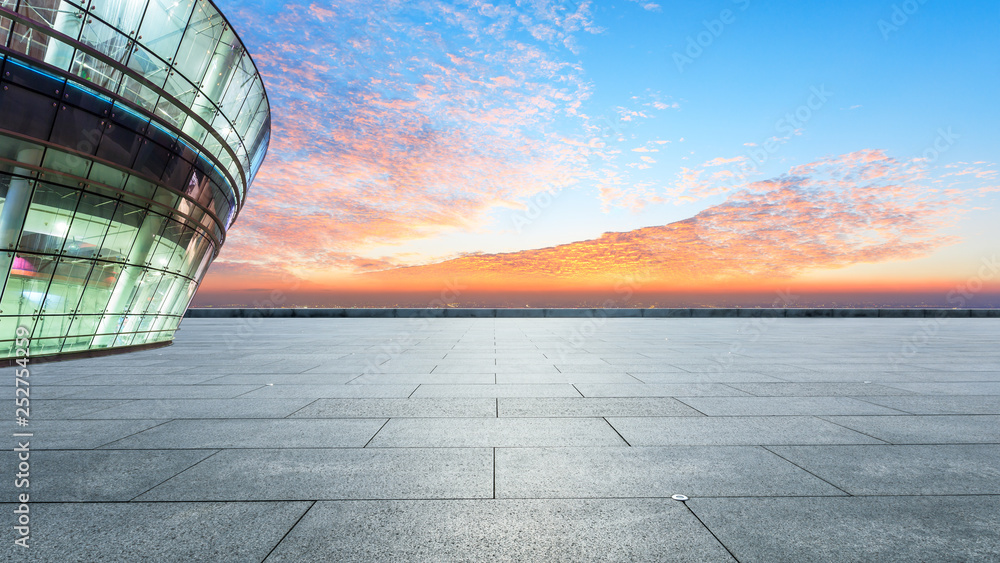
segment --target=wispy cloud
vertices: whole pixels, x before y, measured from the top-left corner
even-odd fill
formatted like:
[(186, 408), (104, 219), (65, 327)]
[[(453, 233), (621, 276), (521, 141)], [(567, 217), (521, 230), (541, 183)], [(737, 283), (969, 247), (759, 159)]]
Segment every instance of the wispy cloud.
[(246, 39), (254, 45), (255, 58), (266, 82), (273, 111), (273, 133), (270, 154), (220, 261), (255, 263), (317, 271), (338, 267), (356, 268), (357, 258), (373, 245), (391, 244), (457, 229), (475, 229), (484, 224), (486, 214), (496, 206), (517, 206), (532, 194), (575, 186), (582, 180), (597, 177), (593, 164), (601, 162), (600, 149), (587, 141), (585, 116), (576, 115), (590, 90), (573, 58), (577, 34), (601, 32), (593, 25), (590, 2), (533, 0), (505, 6), (473, 0), (456, 4), (434, 2), (417, 4), (393, 1), (286, 3), (278, 11), (259, 1), (238, 11)]
[(879, 151), (861, 151), (792, 168), (782, 176), (747, 184), (721, 204), (709, 208), (687, 220), (625, 232), (606, 233), (599, 238), (552, 247), (505, 254), (479, 254), (428, 266), (392, 270), (369, 275), (385, 283), (417, 283), (421, 280), (457, 277), (467, 283), (500, 284), (510, 287), (563, 283), (568, 279), (582, 285), (610, 284), (636, 272), (645, 272), (651, 286), (679, 286), (790, 278), (809, 270), (838, 268), (858, 263), (906, 259), (921, 256), (957, 240), (940, 230), (953, 221), (957, 197), (930, 191), (918, 162), (900, 162)]

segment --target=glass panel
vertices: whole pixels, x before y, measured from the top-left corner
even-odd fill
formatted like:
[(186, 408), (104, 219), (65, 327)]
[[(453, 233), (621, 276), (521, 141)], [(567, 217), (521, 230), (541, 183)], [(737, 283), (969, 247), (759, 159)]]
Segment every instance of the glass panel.
[(134, 316), (145, 311), (151, 300), (157, 287), (160, 283), (163, 276), (162, 272), (148, 270), (143, 273), (143, 277), (136, 282), (136, 289), (132, 302), (128, 304), (127, 309), (119, 312), (129, 313)]
[(92, 267), (92, 262), (76, 259), (62, 259), (57, 261), (55, 271), (45, 299), (42, 305), (42, 314), (68, 314), (75, 313)]
[(195, 98), (198, 92), (197, 88), (187, 79), (182, 75), (176, 71), (171, 71), (168, 75), (164, 88), (167, 93), (176, 98), (185, 107), (190, 105)]
[(22, 254), (18, 252), (13, 259), (9, 276), (0, 304), (0, 310), (6, 315), (34, 315), (39, 313), (49, 283), (55, 268), (55, 260), (50, 257)]
[(96, 85), (114, 92), (120, 83), (122, 78), (122, 72), (107, 64), (79, 50), (75, 55), (71, 71), (75, 75), (80, 77)]
[[(0, 316), (0, 334), (9, 336), (13, 339), (16, 335), (16, 329), (21, 326), (23, 326), (28, 329), (30, 334), (37, 319), (36, 317), (27, 316), (23, 317), (13, 316)], [(0, 349), (0, 353), (2, 353), (2, 349)]]
[(124, 63), (129, 53), (132, 42), (131, 38), (118, 29), (99, 20), (90, 18), (83, 28), (80, 37), (80, 42), (94, 49), (119, 63)]
[[(192, 139), (196, 143), (200, 144), (208, 137), (208, 130), (194, 119), (189, 116), (184, 123), (182, 131)], [(203, 117), (207, 122), (210, 118), (214, 109), (205, 109), (206, 106), (199, 106), (199, 100), (207, 104), (207, 99), (199, 96), (193, 104), (194, 111)], [(208, 116), (202, 115), (207, 110)]]
[(225, 114), (232, 120), (234, 120), (242, 108), (252, 90), (253, 83), (257, 77), (255, 69), (248, 53), (244, 52), (240, 59), (232, 80), (228, 88), (221, 106)]
[(150, 0), (139, 33), (139, 41), (145, 46), (165, 60), (173, 60), (192, 11), (193, 0)]
[(80, 177), (86, 177), (91, 161), (76, 155), (70, 154), (50, 148), (46, 152), (44, 162), (42, 166), (46, 168)]
[[(162, 278), (146, 309), (147, 314), (150, 315), (150, 320), (152, 320), (151, 316), (157, 314), (160, 310), (167, 298), (171, 295), (175, 285), (179, 283), (178, 278), (172, 275), (166, 274)], [(151, 328), (147, 326), (144, 330), (148, 330)]]
[(5, 83), (0, 92), (0, 107), (7, 108), (19, 108), (17, 112), (5, 112), (3, 119), (3, 128), (32, 137), (43, 139), (48, 139), (58, 104), (51, 99), (40, 94), (19, 86)]
[(193, 279), (200, 281), (213, 260), (214, 260), (215, 248), (215, 243), (210, 241), (209, 249), (208, 249), (194, 273)]
[[(57, 0), (21, 0), (19, 12), (28, 17), (74, 39), (79, 37), (83, 11), (78, 7), (68, 2)], [(37, 31), (23, 28), (26, 32), (25, 40), (31, 41), (35, 45), (29, 49), (31, 56), (62, 69), (68, 69), (73, 55), (73, 47), (58, 40), (46, 39), (43, 34)]]
[(201, 0), (196, 5), (175, 59), (175, 68), (184, 76), (196, 83), (201, 83), (211, 59), (208, 54), (214, 53), (226, 27), (226, 22), (211, 3), (205, 0)]
[(103, 164), (98, 163), (94, 163), (89, 175), (89, 179), (112, 187), (121, 189), (124, 185), (127, 177), (126, 173)]
[(48, 184), (38, 184), (32, 198), (32, 202), (27, 215), (18, 248), (24, 250), (45, 253), (59, 253), (62, 247), (81, 193), (77, 190)]
[(73, 320), (67, 332), (70, 336), (89, 335), (95, 334), (101, 318), (101, 315), (78, 315)]
[(102, 196), (87, 193), (83, 196), (73, 220), (63, 252), (64, 254), (83, 258), (94, 258), (102, 246), (105, 235), (113, 218), (116, 207), (116, 201)]
[(139, 148), (142, 139), (140, 135), (128, 128), (118, 124), (109, 124), (106, 128), (97, 151), (98, 157), (126, 167), (131, 167)]
[(101, 0), (92, 4), (90, 8), (90, 13), (98, 17), (105, 22), (127, 34), (136, 31), (140, 19), (146, 7), (144, 2), (133, 0)]
[(32, 354), (36, 356), (50, 354), (55, 354), (59, 352), (64, 339), (60, 337), (54, 339), (50, 338), (46, 339), (32, 339), (31, 346)]
[(93, 337), (89, 335), (88, 336), (68, 337), (64, 342), (62, 349), (62, 353), (65, 353), (78, 351), (82, 351), (90, 349)]
[[(118, 347), (126, 346), (130, 345), (135, 336), (131, 331), (126, 333), (120, 334), (115, 338), (113, 346)], [(138, 322), (138, 317), (134, 318), (126, 318), (124, 322), (121, 331), (127, 331), (134, 327)]]
[[(21, 24), (15, 24), (13, 30), (13, 37), (10, 43), (10, 47), (18, 52), (27, 54), (30, 58), (44, 61), (50, 38), (45, 34), (27, 27)], [(22, 15), (51, 27), (55, 25), (57, 0), (21, 0), (18, 12)]]
[(209, 250), (209, 240), (200, 235), (194, 235), (191, 240), (186, 250), (183, 254), (183, 260), (179, 267), (180, 274), (189, 277), (194, 277), (196, 268), (200, 264), (205, 252)]
[(161, 178), (162, 183), (169, 187), (178, 190), (183, 190), (186, 186), (187, 181), (192, 168), (191, 164), (175, 155), (171, 155)]
[[(158, 179), (162, 176), (170, 156), (170, 152), (165, 148), (156, 143), (144, 139), (133, 168), (145, 176)], [(151, 197), (153, 192), (149, 190), (149, 195), (144, 195), (144, 197)]]
[(243, 137), (245, 137), (250, 126), (258, 119), (263, 119), (258, 115), (258, 111), (263, 100), (263, 89), (259, 77), (254, 81), (251, 92), (243, 109), (237, 117), (235, 123), (235, 127), (238, 133)]
[(39, 338), (61, 338), (65, 336), (66, 331), (70, 326), (72, 319), (72, 315), (42, 315), (36, 324), (34, 332), (32, 336), (32, 348), (37, 351), (35, 344)]
[[(124, 63), (131, 49), (131, 38), (110, 26), (96, 19), (89, 19), (81, 32), (80, 41), (120, 63)], [(74, 61), (72, 72), (100, 86), (113, 90), (121, 79), (121, 73), (111, 65), (82, 52), (77, 52)]]
[[(183, 314), (186, 309), (198, 286), (196, 282), (190, 281), (182, 281), (183, 285), (178, 290), (172, 301), (162, 312), (174, 315), (178, 315), (177, 323), (181, 322), (179, 316)], [(175, 326), (169, 328), (175, 328)]]
[[(0, 252), (0, 294), (2, 294), (3, 286), (7, 279), (12, 261), (14, 257), (13, 252)], [(5, 334), (4, 332), (0, 331), (0, 335)], [(4, 315), (2, 311), (0, 311), (0, 315)], [(0, 208), (2, 208), (1, 204)]]
[(134, 345), (144, 343), (148, 335), (146, 331), (150, 330), (156, 318), (154, 315), (146, 315), (141, 319), (137, 329), (138, 333), (132, 343)]
[(128, 255), (139, 231), (139, 227), (144, 217), (144, 209), (124, 202), (120, 202), (111, 221), (110, 226), (99, 255), (103, 259), (123, 263)]
[(130, 251), (128, 261), (130, 264), (145, 265), (152, 250), (158, 242), (166, 220), (163, 216), (152, 212), (148, 212), (140, 228), (135, 243)]
[[(54, 143), (91, 155), (95, 153), (103, 132), (105, 121), (101, 118), (89, 112), (66, 105), (62, 105), (57, 113), (50, 140)], [(64, 163), (58, 163), (58, 170), (66, 171), (78, 176), (86, 176), (86, 165), (80, 165), (88, 161), (78, 156), (74, 156), (70, 158), (63, 158)]]
[(165, 98), (160, 98), (155, 109), (155, 115), (168, 124), (174, 127), (180, 127), (187, 117), (187, 113)]
[(136, 176), (131, 176), (126, 184), (126, 190), (131, 194), (147, 199), (151, 199), (157, 188), (157, 186), (151, 182), (142, 179)]
[(175, 209), (179, 197), (177, 194), (163, 187), (159, 187), (157, 190), (153, 199), (157, 202), (162, 204), (171, 210)]
[[(121, 271), (121, 265), (102, 262), (96, 262), (86, 282), (81, 300), (76, 311), (82, 313), (99, 314), (105, 310)], [(87, 334), (93, 334), (95, 330), (90, 330)]]
[[(25, 162), (36, 165), (41, 161), (42, 149), (41, 145), (36, 144), (3, 136), (0, 136), (0, 157), (11, 160), (15, 160), (19, 162)], [(37, 156), (35, 158), (27, 158), (28, 154)]]
[[(0, 43), (6, 45), (7, 39), (9, 35), (12, 24), (11, 20), (6, 18), (0, 17)], [(0, 0), (0, 7), (13, 11), (16, 6), (16, 2), (13, 0)]]
[[(167, 77), (169, 69), (166, 63), (145, 49), (134, 46), (127, 67), (137, 73), (155, 86), (162, 87)], [(155, 107), (159, 97), (154, 91), (137, 80), (127, 76), (123, 83), (123, 88), (121, 94), (124, 98), (133, 102), (146, 110)]]
[(243, 53), (243, 49), (232, 30), (227, 28), (224, 32), (220, 41), (212, 57), (202, 85), (202, 89), (211, 101), (216, 103), (220, 102), (237, 64)]

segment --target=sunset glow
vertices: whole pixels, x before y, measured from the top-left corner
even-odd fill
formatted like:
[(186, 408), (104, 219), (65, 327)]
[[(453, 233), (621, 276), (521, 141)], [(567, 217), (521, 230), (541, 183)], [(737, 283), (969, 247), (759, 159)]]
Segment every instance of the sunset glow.
[(247, 43), (265, 81), (273, 115), (271, 149), (238, 221), (193, 302), (193, 306), (590, 306), (995, 305), (1000, 287), (995, 209), (1000, 189), (995, 156), (1000, 49), (993, 29), (1000, 7), (988, 2), (921, 3), (902, 20), (891, 4), (854, 1), (826, 4), (721, 0), (717, 3), (547, 0), (428, 2), (378, 1), (274, 2), (221, 2)]

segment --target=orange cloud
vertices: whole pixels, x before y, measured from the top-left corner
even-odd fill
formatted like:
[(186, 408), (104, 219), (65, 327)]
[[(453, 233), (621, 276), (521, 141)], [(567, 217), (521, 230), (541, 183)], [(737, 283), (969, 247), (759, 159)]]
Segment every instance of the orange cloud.
[(879, 151), (861, 151), (799, 167), (778, 178), (752, 183), (719, 205), (706, 209), (688, 220), (626, 232), (606, 233), (599, 238), (547, 248), (502, 254), (477, 254), (427, 266), (394, 269), (360, 276), (366, 281), (388, 287), (420, 287), (440, 284), (440, 280), (456, 279), (473, 287), (536, 288), (608, 286), (639, 276), (649, 288), (689, 288), (754, 283), (770, 280), (788, 280), (808, 270), (839, 268), (858, 263), (910, 259), (956, 240), (938, 233), (949, 221), (945, 213), (954, 213), (955, 199), (927, 194), (925, 185), (912, 181), (922, 173), (915, 164), (896, 161)]

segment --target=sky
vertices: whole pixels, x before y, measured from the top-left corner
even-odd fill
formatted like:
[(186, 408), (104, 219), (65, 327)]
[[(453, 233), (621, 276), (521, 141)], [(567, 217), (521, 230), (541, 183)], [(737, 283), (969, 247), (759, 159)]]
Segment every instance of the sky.
[(263, 76), (272, 109), (271, 147), (234, 227), (193, 302), (193, 306), (738, 306), (803, 305), (988, 306), (1000, 293), (1000, 227), (995, 214), (1000, 192), (996, 151), (1000, 110), (994, 99), (1000, 88), (1000, 4), (992, 1), (944, 0), (805, 2), (775, 0), (649, 1), (514, 0), (509, 2), (221, 0), (219, 6), (240, 34)]

